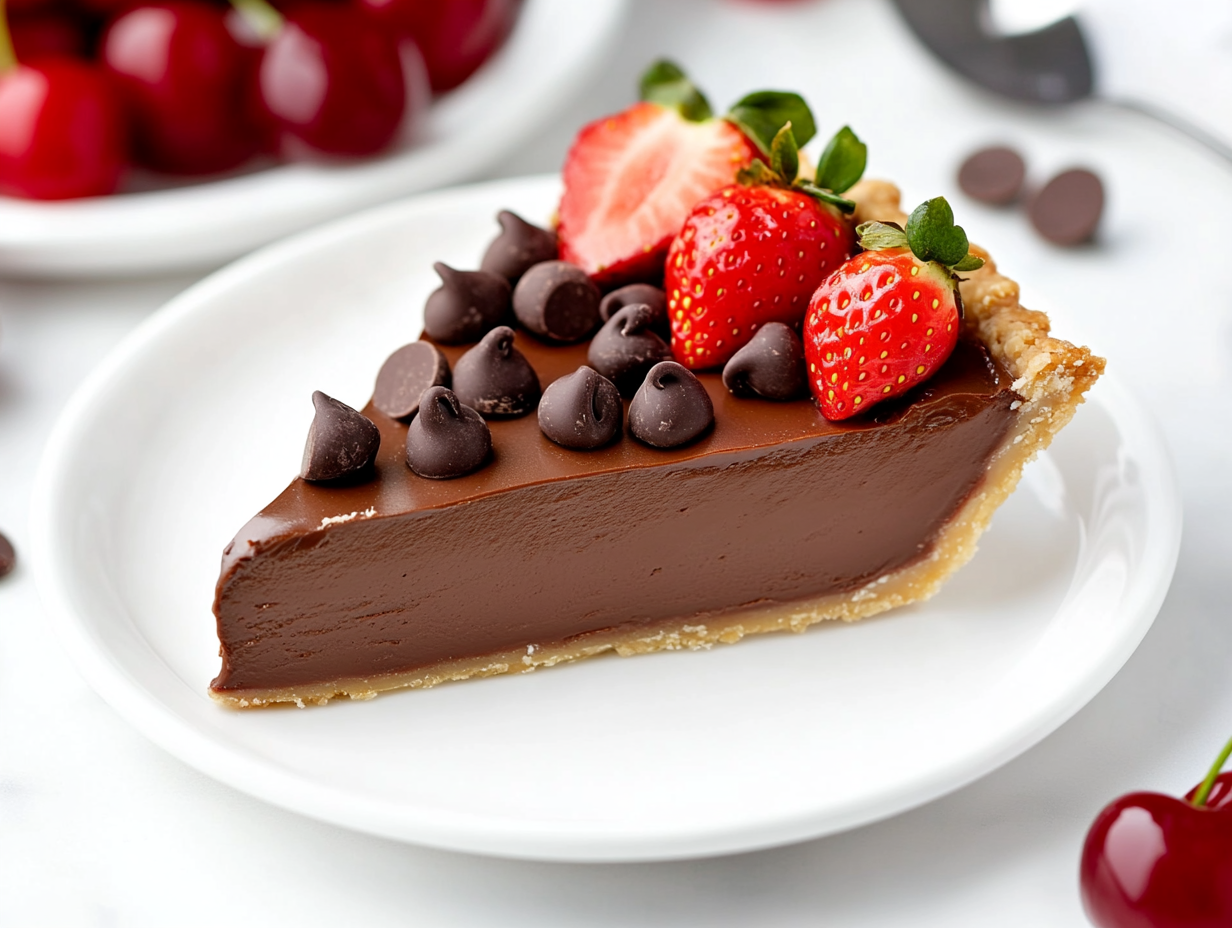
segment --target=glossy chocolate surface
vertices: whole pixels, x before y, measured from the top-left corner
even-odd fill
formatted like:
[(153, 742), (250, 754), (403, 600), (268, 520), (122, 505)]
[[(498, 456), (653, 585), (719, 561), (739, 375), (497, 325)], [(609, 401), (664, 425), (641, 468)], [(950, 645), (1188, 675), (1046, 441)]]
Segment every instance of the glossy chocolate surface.
[[(544, 437), (534, 415), (490, 422), (493, 461), (473, 474), (443, 482), (419, 478), (405, 465), (406, 426), (369, 406), (364, 410), (383, 432), (373, 480), (346, 487), (320, 487), (298, 479), (241, 530), (224, 554), (215, 608), (224, 661), (214, 689), (273, 688), (412, 670), (448, 659), (483, 656), (530, 644), (549, 644), (597, 630), (720, 614), (747, 606), (796, 602), (851, 589), (926, 555), (937, 533), (977, 486), (1012, 422), (1010, 378), (975, 340), (965, 336), (938, 375), (911, 393), (844, 424), (827, 423), (809, 399), (782, 403), (732, 397), (716, 372), (700, 376), (714, 404), (715, 426), (694, 444), (669, 450), (653, 449), (627, 436), (593, 452), (568, 450)], [(519, 345), (545, 385), (586, 363), (586, 345), (548, 346), (519, 331)], [(452, 364), (466, 349), (445, 347)]]

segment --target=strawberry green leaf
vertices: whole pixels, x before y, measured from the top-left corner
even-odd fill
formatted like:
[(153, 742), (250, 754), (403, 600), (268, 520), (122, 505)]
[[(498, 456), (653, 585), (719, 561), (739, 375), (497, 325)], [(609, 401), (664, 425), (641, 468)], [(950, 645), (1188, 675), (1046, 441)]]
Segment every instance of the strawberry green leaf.
[(854, 212), (856, 206), (855, 202), (840, 196), (829, 190), (823, 189), (806, 181), (795, 183), (795, 188), (822, 202), (832, 205), (845, 214), (850, 214)]
[(658, 60), (643, 73), (640, 83), (640, 100), (650, 102), (677, 109), (686, 120), (697, 122), (704, 121), (713, 115), (710, 105), (706, 98), (675, 63), (665, 60)]
[(961, 261), (952, 266), (952, 270), (959, 272), (964, 272), (976, 270), (984, 265), (985, 260), (969, 252)]
[(771, 166), (776, 173), (788, 183), (795, 179), (799, 169), (798, 151), (792, 129), (792, 125), (789, 120), (776, 134), (771, 145)]
[(917, 257), (924, 261), (932, 260), (949, 267), (953, 267), (964, 260), (968, 253), (968, 240), (964, 230), (954, 224), (952, 209), (943, 197), (937, 197), (923, 203), (914, 210), (907, 222), (905, 230), (910, 247)]
[(778, 91), (759, 91), (746, 96), (733, 105), (725, 118), (736, 126), (766, 154), (770, 153), (774, 137), (785, 124), (790, 123), (797, 148), (802, 147), (815, 135), (816, 129), (813, 116), (806, 102), (798, 94)]
[(859, 244), (865, 251), (880, 251), (908, 247), (908, 241), (906, 233), (897, 224), (874, 221), (869, 221), (859, 225), (856, 229)]
[(843, 126), (829, 142), (818, 163), (815, 179), (818, 186), (841, 194), (855, 184), (862, 176), (867, 162), (867, 147), (848, 126)]

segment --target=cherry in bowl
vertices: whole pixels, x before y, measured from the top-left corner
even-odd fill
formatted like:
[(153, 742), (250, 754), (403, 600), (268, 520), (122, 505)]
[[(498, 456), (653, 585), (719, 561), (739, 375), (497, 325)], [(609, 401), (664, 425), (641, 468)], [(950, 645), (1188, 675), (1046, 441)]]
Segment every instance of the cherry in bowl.
[(408, 114), (406, 80), (396, 42), (354, 7), (318, 2), (307, 2), (293, 6), (276, 24), (264, 50), (258, 73), (259, 104), (280, 138), (280, 153), (290, 157), (321, 155), (345, 157), (367, 155), (381, 151), (393, 143)]
[(232, 169), (251, 158), (258, 149), (258, 132), (248, 117), (253, 51), (240, 46), (227, 27), (225, 8), (197, 0), (163, 0), (131, 8), (112, 21), (101, 42), (100, 58), (123, 95), (132, 131), (134, 156), (138, 162), (154, 170), (178, 174), (208, 174)]
[(54, 200), (104, 195), (115, 191), (127, 161), (120, 105), (106, 77), (92, 65), (66, 58), (53, 58), (20, 65), (12, 55), (2, 20), (0, 23), (0, 194), (46, 200)]

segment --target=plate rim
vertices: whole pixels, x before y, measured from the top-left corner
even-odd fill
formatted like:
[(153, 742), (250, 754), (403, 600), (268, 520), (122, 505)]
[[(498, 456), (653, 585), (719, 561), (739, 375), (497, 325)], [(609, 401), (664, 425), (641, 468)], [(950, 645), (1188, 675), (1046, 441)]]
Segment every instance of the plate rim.
[(1179, 554), (1182, 517), (1181, 496), (1169, 447), (1158, 425), (1126, 386), (1105, 374), (1088, 401), (1103, 406), (1142, 466), (1144, 506), (1150, 528), (1143, 546), (1143, 557), (1122, 598), (1135, 607), (1118, 616), (1125, 630), (1114, 649), (1017, 727), (1004, 730), (977, 749), (952, 758), (926, 779), (919, 778), (835, 813), (834, 809), (761, 818), (744, 826), (697, 827), (669, 839), (606, 822), (598, 839), (569, 822), (538, 822), (532, 835), (524, 822), (453, 812), (435, 815), (420, 809), (391, 823), (389, 801), (372, 801), (312, 781), (245, 755), (239, 746), (220, 744), (135, 681), (119, 658), (98, 640), (87, 616), (78, 615), (59, 573), (69, 566), (71, 546), (57, 544), (57, 487), (62, 477), (73, 473), (72, 439), (99, 396), (123, 377), (128, 363), (193, 314), (208, 313), (211, 302), (231, 290), (259, 281), (265, 273), (356, 235), (444, 207), (461, 208), (469, 199), (489, 203), (514, 189), (550, 198), (561, 183), (556, 175), (536, 175), (421, 194), (335, 221), (259, 250), (190, 287), (136, 326), (82, 382), (57, 420), (40, 462), (30, 508), (31, 566), (49, 622), (82, 675), (105, 700), (150, 740), (212, 778), (277, 806), (333, 824), (397, 840), (451, 850), (515, 858), (560, 861), (646, 861), (704, 857), (762, 849), (835, 833), (893, 816), (954, 791), (987, 774), (1040, 741), (1087, 704), (1123, 666), (1148, 631), (1166, 596)]

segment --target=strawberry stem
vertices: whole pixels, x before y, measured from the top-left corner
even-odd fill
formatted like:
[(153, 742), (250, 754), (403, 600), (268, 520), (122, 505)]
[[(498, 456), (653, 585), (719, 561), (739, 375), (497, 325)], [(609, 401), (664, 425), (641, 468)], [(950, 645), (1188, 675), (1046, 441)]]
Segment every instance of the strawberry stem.
[(16, 67), (18, 62), (9, 29), (5, 4), (5, 0), (0, 0), (0, 73), (6, 72)]
[(1232, 740), (1228, 741), (1192, 800), (1192, 805), (1196, 808), (1203, 808), (1216, 781), (1224, 765), (1232, 754)]
[(285, 19), (281, 13), (266, 0), (230, 0), (231, 5), (257, 37), (267, 43), (283, 29)]

